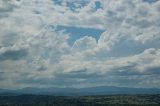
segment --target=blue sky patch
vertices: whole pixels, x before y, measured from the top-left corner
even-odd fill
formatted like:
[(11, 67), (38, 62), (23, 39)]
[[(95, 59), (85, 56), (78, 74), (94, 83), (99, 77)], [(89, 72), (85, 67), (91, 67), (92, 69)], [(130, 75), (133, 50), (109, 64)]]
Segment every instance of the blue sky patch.
[(85, 36), (91, 36), (95, 38), (97, 40), (98, 40), (100, 36), (105, 30), (96, 29), (90, 28), (82, 28), (78, 27), (64, 26), (60, 26), (62, 25), (58, 26), (57, 27), (56, 29), (58, 30), (56, 31), (65, 30), (65, 32), (70, 34), (70, 38), (69, 43), (71, 46), (76, 40)]
[[(66, 1), (67, 8), (68, 6), (70, 10), (73, 11), (74, 11), (78, 8), (80, 8), (85, 6), (90, 2), (87, 0), (83, 0), (79, 1)], [(54, 4), (59, 5), (63, 5), (61, 4), (65, 2), (62, 0), (52, 0)], [(80, 5), (77, 5), (78, 4)]]
[(143, 2), (153, 3), (159, 1), (157, 0), (143, 0)]

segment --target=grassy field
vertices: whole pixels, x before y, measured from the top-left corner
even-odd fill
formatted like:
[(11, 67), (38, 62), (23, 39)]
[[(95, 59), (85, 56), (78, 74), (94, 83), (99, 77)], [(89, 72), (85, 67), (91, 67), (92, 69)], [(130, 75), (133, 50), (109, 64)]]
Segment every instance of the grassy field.
[(38, 95), (27, 95), (9, 96), (0, 96), (0, 106), (160, 106), (160, 95), (156, 94), (158, 95), (116, 95), (98, 96), (61, 96), (56, 96)]

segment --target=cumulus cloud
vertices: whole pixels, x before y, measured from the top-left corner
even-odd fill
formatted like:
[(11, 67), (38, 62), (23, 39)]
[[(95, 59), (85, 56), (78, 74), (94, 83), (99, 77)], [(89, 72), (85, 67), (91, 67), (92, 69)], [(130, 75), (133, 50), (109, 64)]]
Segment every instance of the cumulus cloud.
[(1, 48), (0, 51), (1, 49), (0, 54), (0, 61), (9, 60), (18, 60), (22, 57), (26, 56), (27, 54), (27, 50), (23, 49), (17, 49), (17, 50), (13, 48), (10, 49), (6, 48)]
[(14, 9), (15, 8), (18, 6), (18, 1), (16, 0), (1, 0), (0, 3), (0, 16), (1, 18), (4, 17), (8, 16), (9, 12), (12, 12)]
[[(159, 21), (160, 17), (159, 7), (160, 1), (151, 2), (142, 0), (88, 0), (85, 2), (82, 0), (67, 0), (61, 1), (55, 0), (32, 0), (28, 1), (24, 0), (0, 0), (0, 27), (1, 25), (0, 34), (0, 87), (7, 88), (26, 87), (30, 86), (47, 87), (53, 86), (60, 87), (68, 86), (79, 87), (106, 85), (119, 86), (142, 87), (160, 87), (159, 75), (160, 67), (160, 25)], [(68, 45), (70, 35), (65, 33), (65, 31), (56, 31), (56, 25), (89, 28), (103, 29), (105, 32), (101, 34), (99, 40), (87, 35), (76, 40), (73, 45)], [(96, 6), (98, 1), (99, 7)]]
[(76, 51), (84, 51), (89, 49), (93, 49), (97, 44), (96, 43), (96, 39), (92, 37), (85, 36), (85, 37), (79, 39), (75, 41), (75, 43), (73, 45), (72, 49)]

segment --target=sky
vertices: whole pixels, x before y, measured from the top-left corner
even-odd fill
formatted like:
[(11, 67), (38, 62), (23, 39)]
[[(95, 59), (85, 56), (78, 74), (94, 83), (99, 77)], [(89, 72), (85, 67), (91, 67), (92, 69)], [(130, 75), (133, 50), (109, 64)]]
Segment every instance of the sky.
[(11, 89), (15, 89), (29, 87), (72, 87), (81, 88), (97, 86), (137, 87), (140, 88), (160, 88), (160, 11), (160, 0), (0, 0), (0, 88)]

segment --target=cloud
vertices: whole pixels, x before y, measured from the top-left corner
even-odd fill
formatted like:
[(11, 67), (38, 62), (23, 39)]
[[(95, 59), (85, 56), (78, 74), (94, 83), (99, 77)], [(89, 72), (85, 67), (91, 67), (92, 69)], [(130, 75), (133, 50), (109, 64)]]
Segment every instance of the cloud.
[(0, 61), (9, 60), (18, 60), (23, 57), (27, 56), (27, 50), (25, 49), (17, 49), (17, 50), (13, 48), (8, 48), (10, 49), (6, 48), (1, 48), (0, 51)]
[[(83, 79), (86, 83), (90, 83), (90, 80), (92, 80), (95, 85), (96, 81), (97, 83), (97, 85), (101, 82), (101, 84), (105, 84), (105, 82), (109, 81), (110, 83), (111, 84), (116, 85), (117, 81), (119, 85), (124, 84), (124, 80), (127, 79), (131, 79), (126, 82), (127, 83), (126, 86), (131, 86), (129, 83), (135, 82), (134, 86), (141, 87), (145, 86), (141, 82), (145, 82), (145, 78), (149, 78), (154, 76), (157, 78), (159, 71), (159, 60), (160, 50), (152, 49), (148, 49), (144, 51), (144, 52), (137, 55), (130, 56), (126, 57), (114, 58), (106, 60), (88, 60), (82, 60), (83, 58), (78, 55), (74, 57), (77, 57), (77, 59), (76, 59), (72, 57), (72, 58), (68, 56), (68, 59), (65, 58), (61, 64), (65, 65), (63, 74), (61, 71), (60, 75), (67, 75), (64, 77), (72, 76), (71, 78), (79, 79)], [(137, 79), (137, 77), (146, 77), (142, 80), (143, 79)], [(100, 82), (97, 82), (97, 79), (98, 81), (100, 77), (101, 81)], [(108, 80), (114, 80), (112, 83)], [(156, 86), (158, 87), (159, 85), (158, 83), (158, 85), (154, 85), (154, 87)], [(160, 79), (153, 79), (158, 81)], [(143, 85), (139, 85), (140, 82), (141, 84)], [(68, 73), (69, 75), (66, 74)], [(132, 78), (133, 76), (133, 80)]]
[(96, 43), (96, 39), (92, 37), (85, 36), (85, 37), (79, 39), (75, 41), (75, 43), (73, 45), (72, 49), (74, 50), (75, 49), (77, 51), (84, 51), (89, 49), (93, 49), (97, 44)]
[[(49, 0), (33, 0), (27, 1), (23, 0), (19, 1), (15, 0), (2, 0), (0, 3), (0, 27), (1, 25), (0, 34), (0, 88), (18, 88), (31, 86), (46, 87), (56, 86), (57, 87), (81, 87), (105, 85), (139, 87), (160, 87), (159, 79), (160, 59), (160, 37), (159, 8), (160, 2), (156, 1), (151, 3), (141, 0), (133, 0), (135, 1), (127, 0), (89, 0), (84, 3), (83, 0), (65, 0), (55, 4), (55, 1)], [(86, 28), (102, 29), (106, 31), (101, 34), (99, 39), (97, 40), (92, 36), (87, 35), (76, 39), (72, 45), (68, 45), (71, 35), (62, 30), (57, 30), (56, 28), (61, 25), (63, 26)], [(99, 3), (100, 7), (96, 7), (97, 2)]]
[(0, 15), (1, 19), (3, 17), (9, 16), (7, 15), (14, 10), (14, 7), (15, 9), (18, 5), (18, 1), (16, 0), (1, 0), (0, 3), (0, 13), (1, 11)]

